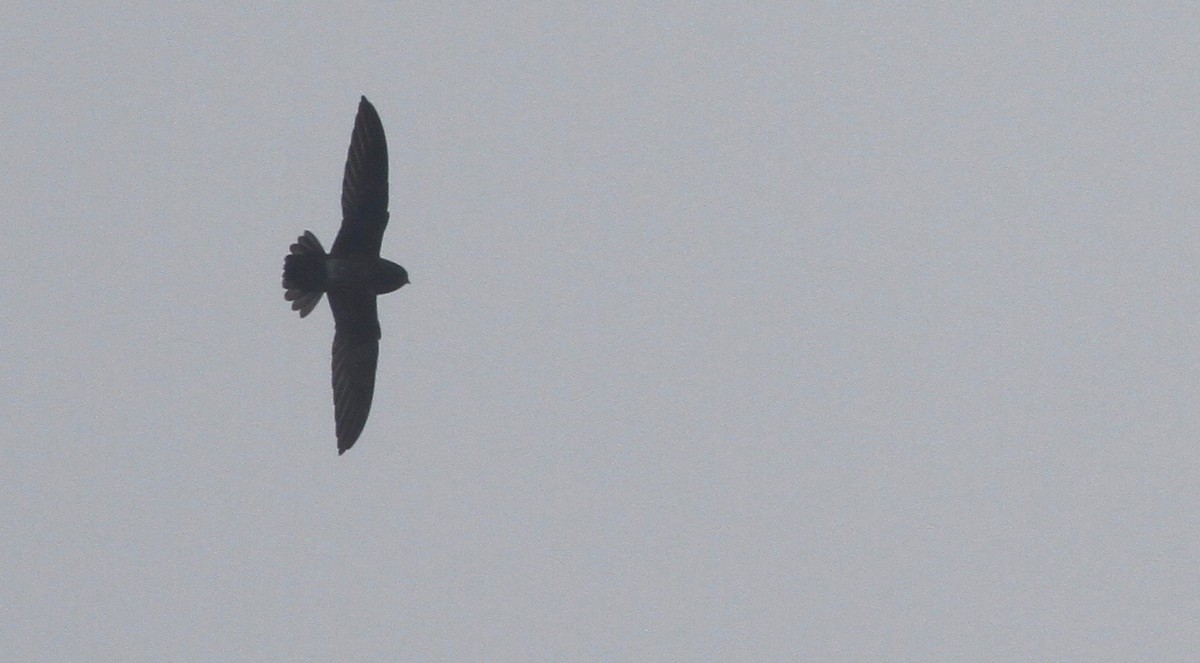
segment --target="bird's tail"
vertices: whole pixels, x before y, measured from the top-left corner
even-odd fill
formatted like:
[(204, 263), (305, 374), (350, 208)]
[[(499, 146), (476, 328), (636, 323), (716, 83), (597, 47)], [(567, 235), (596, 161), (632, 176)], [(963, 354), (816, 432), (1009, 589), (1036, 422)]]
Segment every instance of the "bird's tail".
[(286, 256), (283, 271), (283, 286), (286, 290), (285, 299), (292, 302), (292, 309), (298, 311), (302, 318), (308, 315), (319, 303), (325, 290), (325, 269), (323, 257), (327, 254), (314, 234), (306, 230), (290, 248), (290, 254)]

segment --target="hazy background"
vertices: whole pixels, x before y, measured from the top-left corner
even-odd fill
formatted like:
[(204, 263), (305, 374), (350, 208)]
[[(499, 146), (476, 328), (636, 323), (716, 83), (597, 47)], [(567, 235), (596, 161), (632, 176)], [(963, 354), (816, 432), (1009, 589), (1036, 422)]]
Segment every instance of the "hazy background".
[[(10, 7), (0, 25), (0, 339), (0, 638), (5, 660), (930, 661), (1191, 661), (1200, 647), (1200, 344), (1200, 231), (1200, 11), (1182, 3), (986, 5), (996, 9), (914, 9), (879, 3), (607, 3), (591, 5), (452, 3), (252, 10), (234, 2), (169, 11), (154, 3), (74, 8)], [(302, 321), (284, 303), (279, 274), (288, 245), (307, 228), (329, 246), (338, 227), (341, 172), (360, 93), (377, 105), (390, 141), (392, 220), (383, 253), (408, 268), (413, 284), (381, 300), (382, 348), (373, 416), (352, 452), (336, 456), (328, 369), (332, 324), (327, 305)]]

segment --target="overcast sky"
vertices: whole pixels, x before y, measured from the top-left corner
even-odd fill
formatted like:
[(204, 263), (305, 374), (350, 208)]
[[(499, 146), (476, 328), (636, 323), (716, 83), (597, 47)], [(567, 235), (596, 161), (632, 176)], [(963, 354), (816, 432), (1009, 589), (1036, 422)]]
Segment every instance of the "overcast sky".
[[(168, 11), (159, 3), (9, 8), (0, 24), (0, 339), (0, 641), (8, 661), (315, 660), (594, 661), (1189, 661), (1200, 648), (1200, 285), (1199, 11), (1183, 3), (998, 3), (911, 10), (906, 3), (604, 3), (595, 5), (447, 3), (261, 11), (226, 2)], [(382, 254), (407, 267), (413, 284), (379, 300), (383, 335), (373, 413), (355, 448), (337, 457), (328, 371), (333, 324), (326, 304), (303, 321), (290, 311), (279, 283), (283, 254), (306, 228), (329, 246), (339, 225), (341, 172), (360, 94), (378, 107), (390, 144), (392, 218)]]

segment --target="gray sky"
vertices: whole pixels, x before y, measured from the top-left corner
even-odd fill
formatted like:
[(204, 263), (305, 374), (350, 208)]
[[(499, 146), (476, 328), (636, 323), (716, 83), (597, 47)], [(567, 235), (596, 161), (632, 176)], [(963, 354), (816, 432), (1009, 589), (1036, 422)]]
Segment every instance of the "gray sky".
[[(580, 10), (545, 2), (518, 10), (484, 4), (257, 10), (226, 2), (184, 11), (145, 6), (7, 10), (0, 28), (0, 210), (5, 258), (0, 264), (0, 437), (0, 636), (8, 660), (1188, 661), (1200, 647), (1200, 352), (1198, 347), (1200, 12), (1148, 6), (1035, 3), (986, 9), (773, 4), (612, 3)], [(279, 270), (289, 243), (309, 228), (329, 246), (338, 226), (341, 170), (360, 93), (377, 105), (390, 139), (392, 219), (383, 253), (408, 268), (413, 284), (380, 300), (383, 342), (373, 413), (356, 447), (337, 457), (329, 383), (329, 307), (301, 321), (283, 301)]]

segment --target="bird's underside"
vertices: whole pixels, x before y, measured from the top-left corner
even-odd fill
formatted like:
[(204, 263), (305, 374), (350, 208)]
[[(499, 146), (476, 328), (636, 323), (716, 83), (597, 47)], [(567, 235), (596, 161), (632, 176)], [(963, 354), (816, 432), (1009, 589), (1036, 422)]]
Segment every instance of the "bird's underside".
[(360, 102), (344, 171), (342, 199), (343, 221), (331, 249), (327, 254), (314, 234), (307, 231), (291, 247), (284, 264), (283, 283), (285, 298), (303, 318), (316, 307), (323, 295), (327, 294), (335, 323), (331, 366), (335, 424), (339, 456), (354, 445), (364, 429), (372, 403), (381, 334), (377, 313), (377, 295), (393, 291), (408, 283), (407, 271), (396, 264), (379, 257), (382, 238), (388, 222), (387, 147), (382, 124), (373, 106), (363, 97)]

